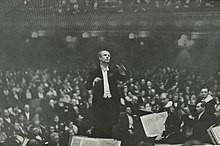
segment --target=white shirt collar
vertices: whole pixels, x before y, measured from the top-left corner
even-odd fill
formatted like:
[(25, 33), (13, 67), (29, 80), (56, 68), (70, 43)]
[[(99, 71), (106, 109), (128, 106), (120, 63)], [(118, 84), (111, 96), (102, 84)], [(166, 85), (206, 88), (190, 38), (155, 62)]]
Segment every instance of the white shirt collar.
[(172, 106), (173, 104), (172, 100), (171, 102), (170, 100), (165, 106), (165, 108), (168, 108)]
[(105, 67), (101, 65), (100, 66), (103, 71), (109, 71), (109, 67), (107, 67), (109, 66)]
[(204, 99), (202, 100), (207, 103), (213, 99), (214, 98), (210, 95), (209, 95)]
[(198, 116), (198, 120), (199, 120), (205, 111), (201, 112)]

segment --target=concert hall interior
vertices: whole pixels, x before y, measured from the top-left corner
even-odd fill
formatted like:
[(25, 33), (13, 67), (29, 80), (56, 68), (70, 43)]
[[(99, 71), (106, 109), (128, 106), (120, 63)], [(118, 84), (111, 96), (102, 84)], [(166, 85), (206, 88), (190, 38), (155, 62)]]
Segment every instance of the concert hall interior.
[[(118, 82), (121, 104), (121, 116), (127, 114), (127, 108), (131, 107), (135, 130), (133, 134), (123, 133), (124, 126), (120, 127), (120, 122), (124, 122), (121, 117), (118, 123), (113, 130), (113, 138), (123, 141), (121, 146), (137, 146), (170, 144), (189, 145), (194, 144), (213, 143), (207, 132), (207, 137), (201, 139), (191, 129), (199, 129), (198, 125), (207, 129), (212, 125), (218, 126), (220, 117), (216, 116), (201, 123), (199, 115), (208, 112), (207, 108), (211, 108), (208, 102), (204, 104), (209, 96), (215, 101), (213, 115), (219, 112), (220, 97), (220, 1), (216, 0), (0, 0), (0, 6), (0, 138), (0, 142), (6, 146), (14, 146), (21, 145), (18, 136), (29, 140), (26, 145), (72, 146), (68, 143), (70, 136), (90, 136), (93, 129), (91, 103), (93, 98), (92, 91), (85, 90), (84, 85), (89, 72), (98, 65), (97, 52), (104, 49), (111, 53), (111, 67), (116, 68), (115, 65), (121, 63), (126, 67), (127, 77), (126, 82)], [(162, 137), (153, 140), (145, 135), (141, 122), (140, 117), (144, 115), (155, 114), (161, 111), (166, 111), (168, 115)], [(202, 96), (203, 89), (208, 89), (207, 97)], [(204, 111), (200, 113), (199, 109), (204, 107)], [(161, 98), (166, 94), (164, 102)], [(26, 115), (26, 109), (28, 113), (28, 119)]]

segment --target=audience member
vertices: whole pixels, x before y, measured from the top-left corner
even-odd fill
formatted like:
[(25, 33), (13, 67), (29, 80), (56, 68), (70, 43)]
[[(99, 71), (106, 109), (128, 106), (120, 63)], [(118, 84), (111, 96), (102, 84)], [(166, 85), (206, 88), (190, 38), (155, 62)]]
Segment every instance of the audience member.
[(133, 116), (131, 107), (127, 107), (126, 109), (126, 113), (125, 113), (120, 116), (119, 125), (120, 138), (122, 141), (122, 146), (131, 146), (135, 145), (135, 135), (134, 131), (135, 127), (135, 118)]
[(216, 102), (214, 98), (209, 94), (209, 89), (205, 87), (201, 89), (200, 95), (197, 102), (203, 102), (205, 105), (205, 112), (210, 115), (210, 117), (211, 119), (209, 120), (213, 120), (215, 118), (214, 114), (215, 110), (215, 106)]
[(204, 102), (201, 102), (197, 103), (196, 107), (197, 113), (197, 117), (195, 117), (195, 119), (193, 129), (193, 137), (196, 139), (201, 141), (205, 143), (211, 143), (211, 140), (209, 136), (208, 135), (207, 130), (214, 122), (214, 121), (210, 119), (212, 119), (212, 115), (209, 114), (205, 112), (205, 104)]
[[(94, 124), (92, 113), (92, 90), (86, 91), (83, 86), (89, 67), (81, 67), (84, 69), (79, 69), (77, 74), (74, 67), (72, 70), (52, 70), (48, 69), (42, 70), (34, 70), (30, 69), (25, 71), (16, 72), (4, 71), (0, 71), (0, 76), (2, 81), (1, 90), (0, 108), (2, 113), (0, 117), (0, 125), (2, 136), (2, 142), (10, 146), (20, 145), (22, 138), (27, 138), (34, 139), (43, 143), (48, 142), (51, 144), (51, 139), (50, 135), (56, 131), (59, 135), (59, 141), (60, 145), (64, 144), (64, 141), (68, 141), (69, 134), (85, 136), (91, 136)], [(164, 111), (168, 111), (169, 115), (166, 124), (166, 136), (172, 136), (175, 141), (183, 135), (182, 142), (189, 139), (195, 138), (203, 142), (207, 142), (211, 143), (206, 131), (211, 126), (215, 126), (219, 125), (219, 93), (219, 78), (215, 76), (204, 78), (201, 73), (190, 72), (185, 69), (178, 69), (170, 67), (164, 68), (153, 67), (153, 68), (140, 71), (135, 70), (130, 72), (130, 76), (129, 80), (118, 84), (120, 93), (121, 103), (121, 113), (125, 112), (121, 117), (120, 121), (116, 127), (116, 131), (120, 129), (127, 132), (122, 139), (122, 143), (133, 142), (137, 143), (146, 139), (140, 120), (140, 116)], [(128, 106), (132, 112), (131, 116), (133, 120), (133, 131), (129, 133), (129, 118), (128, 120), (129, 111)], [(36, 98), (39, 102), (40, 110), (34, 107), (32, 103)], [(17, 105), (13, 103), (9, 101), (16, 99)], [(28, 96), (24, 95), (28, 92)], [(126, 136), (131, 138), (123, 138)], [(172, 141), (168, 143), (176, 143)], [(145, 112), (141, 114), (140, 111)], [(134, 141), (131, 140), (133, 137)]]

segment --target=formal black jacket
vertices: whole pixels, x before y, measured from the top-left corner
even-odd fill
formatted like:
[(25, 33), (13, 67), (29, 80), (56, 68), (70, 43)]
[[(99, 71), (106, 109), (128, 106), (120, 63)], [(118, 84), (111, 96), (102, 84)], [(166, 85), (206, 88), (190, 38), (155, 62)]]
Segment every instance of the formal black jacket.
[(210, 126), (214, 124), (215, 121), (213, 120), (211, 115), (206, 113), (207, 112), (203, 113), (201, 117), (200, 118), (199, 120), (197, 116), (195, 120), (194, 119), (193, 130), (193, 136), (194, 138), (202, 141), (203, 142), (207, 142), (205, 143), (209, 142), (207, 143), (211, 142), (211, 141), (208, 135), (207, 130)]
[[(129, 131), (129, 122), (128, 115), (125, 113), (121, 115), (119, 123), (119, 128), (122, 135), (123, 136), (127, 135), (128, 133), (129, 135), (128, 129)], [(134, 119), (133, 115), (129, 115), (133, 118), (133, 129), (130, 130), (134, 131), (135, 125), (135, 117)]]
[[(133, 116), (132, 114), (131, 116), (133, 119), (133, 127), (131, 130), (129, 127), (129, 122), (128, 115), (125, 113), (120, 116), (119, 125), (118, 124), (119, 128), (119, 138), (122, 142), (122, 145), (126, 146), (135, 145), (137, 144), (135, 144), (136, 142), (136, 138), (137, 140), (135, 132), (138, 131), (134, 128), (136, 128), (136, 120)], [(130, 134), (129, 131), (130, 130), (134, 132), (134, 134)]]
[[(29, 121), (33, 121), (32, 120), (34, 116), (34, 112), (33, 111), (29, 111)], [(22, 109), (21, 114), (24, 115), (24, 116), (27, 121), (27, 114), (26, 116), (24, 109), (23, 111)]]
[(21, 146), (21, 143), (17, 141), (16, 141), (15, 137), (9, 137), (6, 141), (7, 146)]
[(11, 123), (9, 123), (3, 116), (4, 126), (3, 130), (6, 134), (7, 135), (11, 135), (13, 131), (12, 132), (13, 128), (13, 124), (15, 121), (14, 117), (12, 116), (8, 117), (11, 119)]
[[(93, 99), (92, 103), (93, 114), (95, 119), (103, 116), (101, 115), (105, 113), (102, 112), (103, 108), (105, 108), (100, 106), (104, 105), (104, 96), (103, 98), (104, 90), (104, 82), (101, 68), (100, 66), (97, 68), (89, 74), (89, 75), (86, 82), (85, 87), (88, 90), (93, 90)], [(107, 74), (108, 76), (108, 78), (109, 86), (112, 97), (111, 97), (113, 102), (112, 107), (112, 113), (114, 117), (115, 115), (115, 122), (117, 122), (119, 117), (120, 105), (120, 97), (119, 90), (117, 86), (117, 84), (118, 80), (122, 81), (125, 80), (126, 76), (125, 75), (121, 75), (118, 70), (117, 70), (110, 68)], [(93, 82), (96, 77), (98, 77), (102, 79), (102, 81), (98, 82), (93, 86)]]
[(214, 98), (210, 95), (208, 95), (210, 99), (211, 100), (205, 101), (203, 101), (201, 97), (198, 97), (198, 99), (196, 103), (203, 102), (205, 103), (205, 113), (211, 116), (210, 117), (210, 118), (215, 119), (215, 114), (214, 116), (215, 110), (215, 106), (216, 102)]

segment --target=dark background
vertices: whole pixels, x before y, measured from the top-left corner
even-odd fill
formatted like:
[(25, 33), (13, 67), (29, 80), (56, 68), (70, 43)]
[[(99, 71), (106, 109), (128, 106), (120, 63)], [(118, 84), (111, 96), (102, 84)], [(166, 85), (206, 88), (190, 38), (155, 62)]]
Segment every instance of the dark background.
[[(147, 66), (165, 66), (180, 66), (205, 71), (209, 73), (215, 72), (219, 70), (220, 54), (219, 44), (220, 34), (220, 12), (219, 7), (208, 8), (204, 7), (195, 7), (192, 2), (192, 7), (186, 8), (175, 9), (174, 6), (155, 8), (152, 3), (145, 7), (147, 11), (142, 11), (134, 12), (134, 6), (129, 6), (125, 4), (125, 12), (118, 12), (119, 6), (113, 8), (113, 3), (104, 3), (104, 1), (99, 1), (100, 5), (99, 9), (95, 11), (90, 8), (91, 10), (87, 12), (80, 12), (76, 14), (66, 11), (58, 13), (58, 5), (59, 1), (52, 1), (48, 0), (51, 4), (41, 6), (42, 3), (47, 1), (38, 2), (33, 0), (29, 3), (25, 5), (23, 0), (14, 1), (12, 0), (1, 0), (0, 27), (0, 58), (1, 60), (0, 67), (5, 69), (42, 68), (59, 64), (71, 65), (72, 64), (80, 64), (84, 62), (96, 63), (96, 52), (101, 49), (106, 49), (110, 50), (113, 57), (113, 64), (121, 62), (132, 68), (142, 69)], [(177, 44), (182, 35), (186, 35), (188, 40), (193, 43), (189, 46), (182, 46)], [(104, 4), (109, 4), (109, 7), (104, 7)], [(84, 33), (87, 37), (82, 37)], [(129, 35), (133, 36), (129, 40)]]

